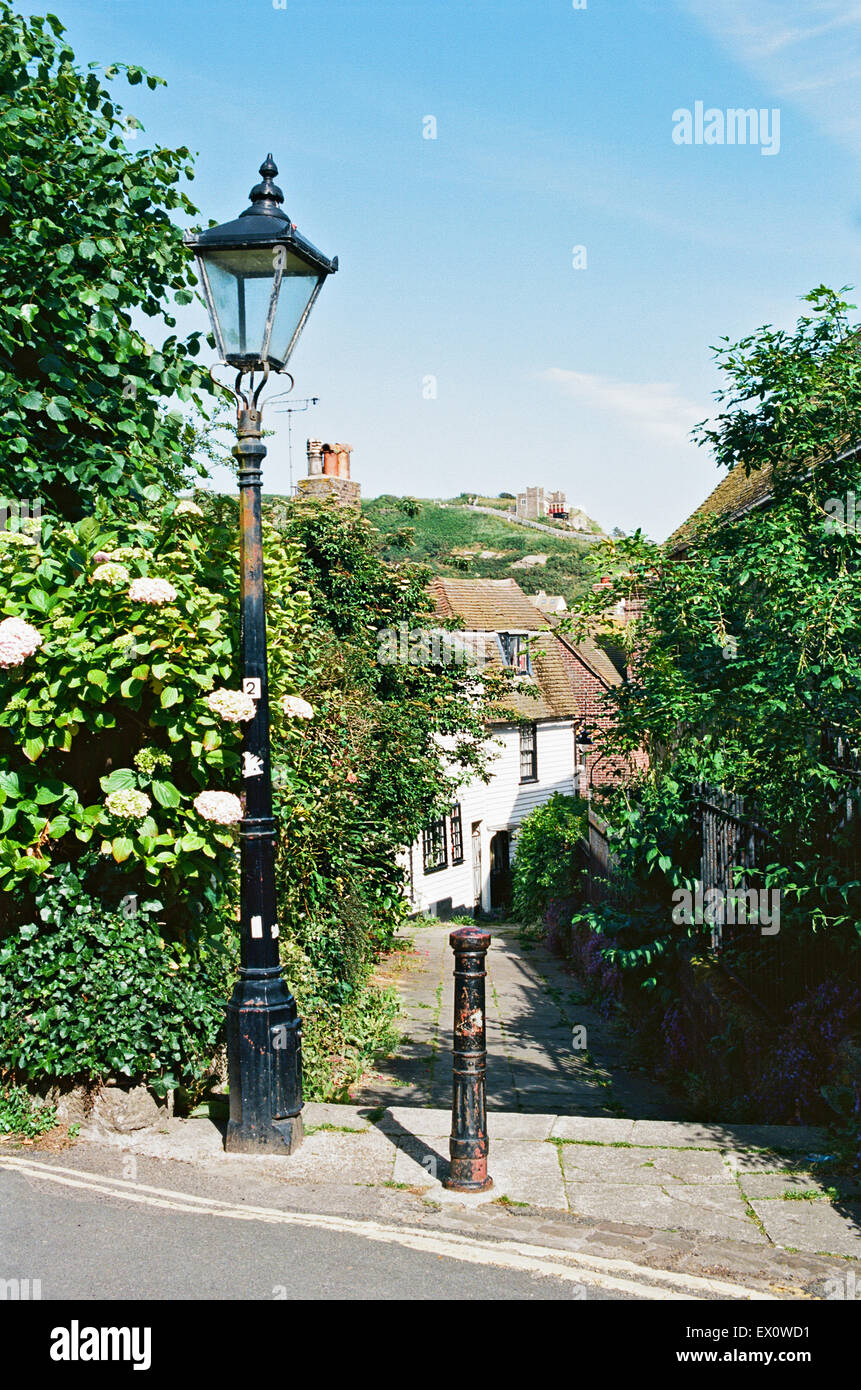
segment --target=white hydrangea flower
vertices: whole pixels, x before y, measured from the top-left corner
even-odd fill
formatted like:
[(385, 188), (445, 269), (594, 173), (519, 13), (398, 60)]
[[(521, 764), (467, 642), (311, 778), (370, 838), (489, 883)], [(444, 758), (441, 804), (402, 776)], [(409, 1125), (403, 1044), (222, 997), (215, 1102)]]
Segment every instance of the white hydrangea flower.
[(215, 791), (206, 791), (200, 793), (194, 800), (194, 808), (203, 819), (223, 825), (230, 825), (239, 823), (242, 818), (242, 806), (239, 798), (231, 793)]
[(157, 578), (139, 578), (132, 581), (129, 590), (129, 598), (135, 602), (140, 602), (151, 605), (159, 605), (171, 602), (176, 599), (178, 591), (169, 581)]
[(315, 711), (311, 704), (297, 696), (286, 695), (282, 699), (281, 704), (284, 714), (291, 718), (312, 719), (315, 715)]
[(101, 557), (113, 561), (126, 561), (132, 559), (148, 557), (150, 553), (145, 547), (137, 546), (123, 546), (106, 553)]
[(20, 531), (14, 531), (2, 530), (0, 533), (0, 543), (13, 546), (18, 546), (31, 547), (37, 544), (36, 539), (31, 535), (26, 534)]
[(175, 516), (188, 515), (199, 517), (203, 517), (203, 510), (193, 502), (187, 499), (183, 499), (178, 504), (174, 513)]
[(8, 669), (22, 664), (25, 659), (34, 654), (41, 645), (43, 640), (38, 630), (20, 618), (10, 617), (0, 622), (0, 669)]
[(98, 565), (92, 573), (92, 580), (114, 584), (126, 583), (129, 579), (129, 571), (121, 564), (110, 562), (106, 562)]
[(207, 704), (212, 711), (226, 720), (233, 722), (245, 722), (254, 718), (256, 711), (256, 705), (253, 696), (241, 692), (222, 688), (212, 691), (207, 697)]
[(148, 815), (151, 807), (151, 800), (145, 793), (136, 789), (131, 788), (114, 791), (106, 797), (105, 805), (110, 813), (118, 817), (129, 819), (142, 819)]

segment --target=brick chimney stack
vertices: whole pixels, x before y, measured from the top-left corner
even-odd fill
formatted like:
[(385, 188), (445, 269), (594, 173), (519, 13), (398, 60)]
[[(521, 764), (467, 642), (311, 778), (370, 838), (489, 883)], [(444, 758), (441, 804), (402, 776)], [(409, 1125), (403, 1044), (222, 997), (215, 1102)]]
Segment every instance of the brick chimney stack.
[(333, 477), (350, 481), (350, 455), (352, 451), (352, 446), (339, 443), (323, 445), (323, 474), (328, 477)]
[(342, 443), (329, 444), (319, 440), (308, 439), (307, 444), (307, 477), (298, 481), (298, 492), (300, 497), (309, 498), (333, 497), (340, 505), (358, 508), (360, 504), (360, 484), (351, 481), (351, 460), (352, 446)]

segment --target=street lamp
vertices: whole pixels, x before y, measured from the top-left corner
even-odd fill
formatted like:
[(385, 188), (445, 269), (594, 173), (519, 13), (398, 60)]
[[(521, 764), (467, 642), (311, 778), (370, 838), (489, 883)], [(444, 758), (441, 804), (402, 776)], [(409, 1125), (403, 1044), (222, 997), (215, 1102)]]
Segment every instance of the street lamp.
[[(236, 369), (237, 443), (232, 452), (239, 463), (242, 689), (255, 699), (255, 717), (243, 725), (242, 772), (246, 806), (240, 829), (241, 869), (241, 959), (239, 977), (226, 1011), (230, 1108), (226, 1146), (231, 1152), (293, 1152), (302, 1141), (301, 1020), (280, 968), (275, 880), (275, 823), (273, 819), (261, 516), (262, 463), (267, 451), (262, 442), (261, 393), (271, 372), (283, 372), (325, 278), (339, 268), (301, 236), (282, 209), (283, 194), (273, 181), (278, 172), (270, 154), (260, 168), (261, 182), (250, 191), (251, 205), (233, 221), (185, 237), (185, 243), (194, 251), (221, 361)], [(255, 389), (256, 373), (263, 375)]]

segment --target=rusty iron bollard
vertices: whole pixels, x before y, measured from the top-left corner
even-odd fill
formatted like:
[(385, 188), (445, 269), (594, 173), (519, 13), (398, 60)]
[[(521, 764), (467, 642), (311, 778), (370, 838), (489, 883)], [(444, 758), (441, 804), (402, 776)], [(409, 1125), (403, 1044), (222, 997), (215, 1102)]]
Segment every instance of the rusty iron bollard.
[(443, 1186), (457, 1192), (485, 1192), (493, 1186), (492, 1179), (487, 1174), (488, 1143), (486, 1108), (485, 959), (490, 943), (490, 933), (474, 927), (465, 927), (451, 932), (449, 940), (455, 954), (455, 967), (452, 1128), (450, 1142), (450, 1172)]

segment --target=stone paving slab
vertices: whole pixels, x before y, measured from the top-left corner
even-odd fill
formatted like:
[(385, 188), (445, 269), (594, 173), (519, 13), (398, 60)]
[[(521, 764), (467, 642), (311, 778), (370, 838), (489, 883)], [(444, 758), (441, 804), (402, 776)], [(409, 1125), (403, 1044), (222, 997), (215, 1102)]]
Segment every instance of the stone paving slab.
[(274, 1158), (269, 1161), (289, 1168), (289, 1173), (285, 1171), (283, 1176), (291, 1182), (320, 1183), (361, 1183), (382, 1184), (392, 1179), (396, 1155), (389, 1138), (373, 1129), (360, 1133), (342, 1133), (322, 1130), (307, 1136), (298, 1151), (286, 1159)]
[[(554, 1146), (513, 1139), (501, 1139), (492, 1143), (493, 1158), (488, 1170), (493, 1179), (493, 1188), (482, 1198), (486, 1201), (507, 1200), (548, 1209), (567, 1211), (564, 1183)], [(430, 1196), (451, 1200), (455, 1195), (438, 1190), (448, 1172), (447, 1144), (442, 1147), (435, 1139), (427, 1142), (402, 1140), (399, 1145), (394, 1171), (395, 1182), (424, 1188)]]
[(732, 1147), (743, 1148), (766, 1148), (802, 1154), (825, 1154), (829, 1152), (827, 1135), (824, 1129), (815, 1126), (787, 1125), (730, 1124), (722, 1127), (733, 1139)]
[(497, 1112), (491, 1112), (488, 1116), (488, 1133), (490, 1141), (514, 1139), (547, 1141), (550, 1137), (557, 1118), (554, 1113), (542, 1114), (528, 1114)]
[(437, 1138), (430, 1137), (426, 1139), (404, 1138), (398, 1140), (393, 1165), (393, 1180), (396, 1184), (419, 1187), (423, 1192), (431, 1192), (438, 1183), (442, 1183), (449, 1170), (448, 1143)]
[(570, 1116), (564, 1115), (555, 1119), (551, 1132), (552, 1138), (589, 1143), (610, 1144), (616, 1142), (631, 1142), (635, 1124), (634, 1120), (617, 1118)]
[(768, 1236), (775, 1244), (792, 1249), (818, 1254), (840, 1255), (861, 1258), (861, 1202), (841, 1204), (840, 1211), (825, 1200), (806, 1201), (757, 1200), (752, 1205)]
[(672, 1231), (695, 1231), (703, 1235), (766, 1244), (766, 1238), (748, 1216), (740, 1193), (732, 1186), (686, 1186), (676, 1183), (671, 1190), (644, 1183), (567, 1183), (569, 1209), (578, 1215)]
[(646, 1120), (635, 1122), (631, 1143), (643, 1146), (693, 1147), (722, 1149), (739, 1146), (728, 1130), (722, 1125), (687, 1122)]
[(782, 1198), (785, 1193), (799, 1193), (808, 1192), (826, 1196), (836, 1190), (838, 1200), (847, 1199), (861, 1199), (861, 1179), (854, 1179), (841, 1176), (829, 1176), (806, 1173), (738, 1173), (737, 1178), (740, 1187), (748, 1198)]
[(392, 1106), (387, 1108), (375, 1122), (377, 1128), (384, 1134), (436, 1138), (448, 1138), (451, 1130), (451, 1113), (450, 1109), (434, 1108), (419, 1108)]
[(319, 1127), (328, 1126), (359, 1131), (367, 1130), (371, 1125), (369, 1107), (346, 1106), (333, 1103), (310, 1102), (305, 1104), (303, 1112), (303, 1120), (306, 1132)]
[[(800, 1151), (793, 1154), (756, 1149), (745, 1151), (732, 1148), (724, 1152), (726, 1159), (731, 1168), (740, 1175), (758, 1173), (762, 1174), (781, 1173), (788, 1175), (797, 1172), (816, 1172), (825, 1176), (834, 1166), (834, 1161), (820, 1163), (813, 1160), (818, 1155), (807, 1156)], [(819, 1150), (822, 1156), (826, 1156), (826, 1148)]]
[(715, 1183), (732, 1186), (736, 1190), (733, 1175), (717, 1151), (612, 1148), (607, 1146), (560, 1145), (560, 1157), (568, 1186), (586, 1183), (626, 1183), (665, 1186), (672, 1183), (696, 1184)]

